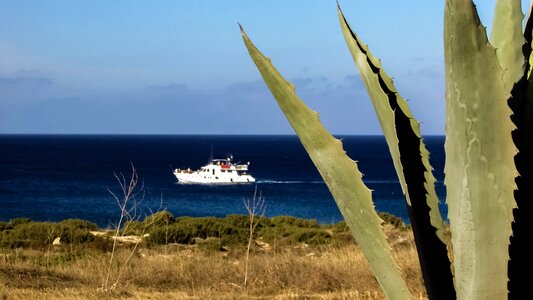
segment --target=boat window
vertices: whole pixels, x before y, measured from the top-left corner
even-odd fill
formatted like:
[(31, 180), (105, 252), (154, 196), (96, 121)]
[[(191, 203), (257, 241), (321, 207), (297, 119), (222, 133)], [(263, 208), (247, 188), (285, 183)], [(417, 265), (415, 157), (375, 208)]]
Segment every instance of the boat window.
[(215, 172), (215, 169), (212, 169), (212, 173), (214, 176)]

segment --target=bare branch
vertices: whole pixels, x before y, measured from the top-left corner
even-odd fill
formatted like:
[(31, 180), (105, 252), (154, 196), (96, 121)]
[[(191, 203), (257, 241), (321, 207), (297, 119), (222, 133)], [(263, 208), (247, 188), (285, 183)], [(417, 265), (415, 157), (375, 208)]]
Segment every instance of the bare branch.
[(254, 191), (254, 195), (250, 203), (250, 199), (243, 200), (244, 205), (248, 213), (249, 225), (249, 235), (247, 249), (245, 259), (244, 287), (246, 287), (248, 283), (248, 277), (249, 257), (252, 241), (253, 243), (253, 236), (256, 228), (260, 221), (264, 216), (266, 209), (264, 202), (264, 198), (261, 192), (257, 196), (257, 185)]

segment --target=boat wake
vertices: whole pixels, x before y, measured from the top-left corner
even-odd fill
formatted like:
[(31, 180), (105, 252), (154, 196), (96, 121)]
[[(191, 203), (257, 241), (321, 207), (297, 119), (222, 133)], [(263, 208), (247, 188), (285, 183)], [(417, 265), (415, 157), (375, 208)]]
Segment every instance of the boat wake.
[(321, 181), (295, 181), (287, 180), (289, 181), (270, 180), (258, 180), (257, 183), (260, 184), (322, 184), (325, 182)]
[[(285, 180), (287, 181), (281, 180), (259, 180), (255, 183), (262, 184), (324, 184), (324, 181), (319, 180), (315, 181), (295, 180)], [(367, 184), (396, 184), (400, 182), (397, 180), (365, 180), (363, 181)]]

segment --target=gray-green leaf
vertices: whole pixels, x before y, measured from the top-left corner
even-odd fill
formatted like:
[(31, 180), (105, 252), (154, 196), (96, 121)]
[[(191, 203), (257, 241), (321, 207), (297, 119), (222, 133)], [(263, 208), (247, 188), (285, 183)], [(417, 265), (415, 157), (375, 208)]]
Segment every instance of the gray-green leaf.
[(514, 162), (514, 156), (517, 151), (512, 139), (511, 132), (514, 128), (510, 118), (511, 112), (507, 102), (510, 96), (508, 85), (503, 81), (503, 71), (497, 58), (496, 51), (488, 42), (485, 29), (480, 21), (472, 1), (456, 0), (447, 0), (445, 4), (445, 30), (444, 34), (446, 77), (446, 163), (445, 167), (447, 192), (448, 214), (451, 226), (455, 276), (454, 280), (458, 299), (505, 299), (507, 295), (507, 268), (509, 239), (511, 232), (512, 210), (515, 205), (513, 193), (516, 187), (514, 180), (517, 174)]
[(242, 30), (243, 39), (250, 55), (279, 105), (297, 134), (327, 185), (352, 232), (355, 239), (365, 255), (377, 279), (387, 296), (391, 299), (411, 299), (410, 293), (394, 259), (381, 227), (382, 220), (378, 217), (372, 202), (371, 191), (363, 184), (361, 172), (357, 169), (357, 164), (348, 157), (342, 147), (342, 143), (329, 134), (320, 122), (317, 113), (309, 109), (297, 96), (293, 85), (285, 80), (274, 67), (268, 58), (262, 55)]

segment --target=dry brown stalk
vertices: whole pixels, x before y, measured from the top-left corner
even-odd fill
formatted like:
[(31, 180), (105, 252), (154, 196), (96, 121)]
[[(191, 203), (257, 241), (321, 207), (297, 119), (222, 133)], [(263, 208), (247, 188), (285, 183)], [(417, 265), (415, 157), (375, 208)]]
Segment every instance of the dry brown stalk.
[[(139, 218), (137, 214), (137, 209), (144, 196), (144, 186), (137, 187), (139, 179), (135, 166), (131, 164), (132, 171), (128, 181), (122, 172), (120, 175), (114, 174), (121, 188), (122, 197), (117, 196), (114, 192), (108, 189), (116, 201), (119, 207), (121, 212), (119, 220), (115, 227), (113, 239), (113, 245), (109, 260), (107, 272), (104, 281), (99, 291), (107, 292), (115, 290), (121, 279), (138, 247), (142, 240), (147, 228), (159, 219), (153, 217), (149, 223), (145, 223), (138, 238), (133, 241), (133, 247), (124, 263), (120, 266), (116, 275), (114, 282), (110, 285), (110, 279), (113, 272), (113, 265), (115, 257), (115, 253), (118, 243), (128, 230), (128, 226), (133, 223), (127, 221), (137, 221)], [(162, 196), (161, 201), (158, 211), (161, 209), (162, 201)], [(155, 213), (150, 209), (151, 215)], [(139, 194), (142, 195), (138, 201)]]
[(264, 198), (261, 193), (257, 194), (257, 187), (256, 185), (252, 200), (248, 199), (243, 202), (248, 213), (249, 227), (249, 235), (245, 259), (245, 263), (244, 282), (243, 286), (247, 288), (248, 280), (249, 257), (253, 238), (254, 232), (262, 217), (264, 217), (265, 211), (266, 209), (264, 205)]

